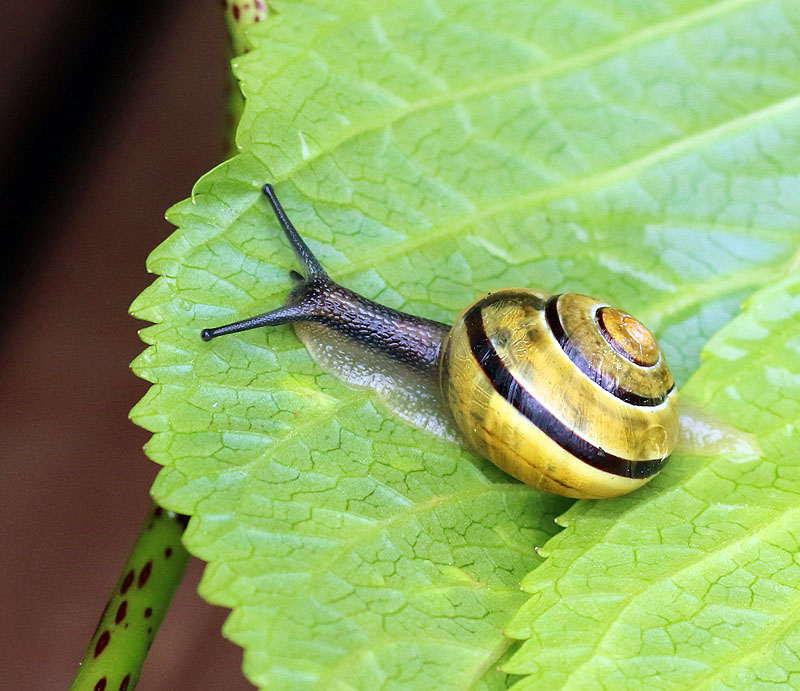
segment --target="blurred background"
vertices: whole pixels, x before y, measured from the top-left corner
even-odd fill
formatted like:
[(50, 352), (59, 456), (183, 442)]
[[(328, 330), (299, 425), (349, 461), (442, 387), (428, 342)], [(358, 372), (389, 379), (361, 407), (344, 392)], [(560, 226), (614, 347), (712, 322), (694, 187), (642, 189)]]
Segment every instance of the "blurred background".
[[(129, 422), (127, 413), (148, 387), (129, 370), (129, 362), (143, 349), (136, 330), (144, 325), (127, 315), (131, 300), (153, 280), (145, 271), (145, 256), (172, 231), (163, 213), (172, 204), (188, 196), (194, 180), (226, 156), (226, 109), (229, 82), (227, 33), (222, 5), (187, 1), (123, 3), (100, 7), (68, 0), (16, 4), (0, 31), (0, 186), (3, 245), (2, 335), (0, 504), (2, 688), (48, 690), (68, 687), (150, 505), (148, 490), (158, 469), (140, 450), (150, 435)], [(139, 689), (251, 689), (240, 673), (241, 650), (221, 637), (220, 628), (228, 611), (205, 604), (195, 593), (203, 564), (193, 561), (152, 648)]]

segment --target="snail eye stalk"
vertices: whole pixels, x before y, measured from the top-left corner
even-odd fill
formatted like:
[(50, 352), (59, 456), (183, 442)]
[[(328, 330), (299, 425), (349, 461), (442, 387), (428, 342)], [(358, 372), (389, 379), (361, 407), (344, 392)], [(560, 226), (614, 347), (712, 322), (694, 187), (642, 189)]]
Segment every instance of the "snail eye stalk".
[(271, 204), (273, 211), (287, 238), (294, 252), (306, 271), (306, 279), (316, 276), (327, 278), (327, 274), (319, 262), (293, 225), (288, 217), (279, 201), (272, 185), (268, 183), (261, 189)]
[(302, 293), (302, 287), (315, 280), (329, 282), (330, 280), (327, 274), (289, 219), (276, 194), (272, 185), (268, 183), (261, 189), (269, 201), (275, 215), (304, 271), (305, 275), (291, 270), (290, 276), (296, 285), (286, 304), (279, 308), (247, 319), (218, 327), (201, 330), (202, 341), (209, 341), (220, 336), (268, 326), (274, 326), (298, 321), (310, 317), (309, 306), (297, 300), (297, 296)]

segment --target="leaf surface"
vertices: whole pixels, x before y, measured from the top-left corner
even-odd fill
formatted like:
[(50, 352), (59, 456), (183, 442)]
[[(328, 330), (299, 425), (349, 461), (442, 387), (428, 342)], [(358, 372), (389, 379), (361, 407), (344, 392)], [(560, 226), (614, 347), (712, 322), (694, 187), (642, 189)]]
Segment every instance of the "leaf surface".
[(178, 229), (147, 261), (160, 278), (133, 303), (133, 314), (154, 324), (141, 332), (149, 346), (133, 366), (153, 387), (132, 413), (134, 420), (154, 433), (146, 453), (163, 466), (152, 492), (161, 505), (193, 516), (185, 540), (190, 551), (209, 563), (200, 591), (209, 601), (233, 608), (225, 633), (245, 648), (245, 672), (257, 685), (274, 688), (464, 688), (476, 683), (495, 689), (507, 680), (494, 666), (509, 645), (501, 631), (525, 598), (517, 584), (539, 561), (533, 550), (557, 530), (552, 520), (566, 502), (518, 485), (487, 463), (390, 418), (372, 399), (319, 372), (289, 328), (253, 331), (202, 344), (199, 330), (277, 307), (290, 287), (286, 272), (297, 267), (258, 188), (273, 181), (287, 211), (333, 278), (375, 300), (429, 318), (450, 322), (479, 293), (512, 285), (595, 294), (639, 316), (659, 335), (679, 383), (689, 378), (706, 339), (732, 318), (744, 297), (786, 270), (796, 258), (800, 197), (800, 73), (797, 69), (800, 5), (790, 0), (637, 3), (413, 2), (274, 2), (276, 12), (247, 33), (252, 50), (234, 65), (247, 101), (236, 138), (240, 154), (202, 177), (189, 198), (168, 212)]

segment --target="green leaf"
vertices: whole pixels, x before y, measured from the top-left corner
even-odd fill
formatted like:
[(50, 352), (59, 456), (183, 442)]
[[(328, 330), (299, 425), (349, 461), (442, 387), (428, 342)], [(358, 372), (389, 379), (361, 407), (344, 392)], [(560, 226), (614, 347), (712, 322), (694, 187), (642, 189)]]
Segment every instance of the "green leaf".
[(131, 415), (154, 434), (146, 452), (163, 467), (152, 491), (161, 505), (193, 516), (185, 540), (191, 553), (209, 562), (200, 591), (209, 601), (233, 608), (225, 633), (245, 648), (245, 672), (256, 684), (273, 688), (337, 687), (464, 688), (477, 681), (491, 689), (506, 682), (495, 666), (509, 644), (501, 631), (525, 598), (517, 583), (538, 561), (532, 550), (556, 530), (551, 519), (567, 504), (514, 483), (491, 465), (392, 419), (372, 398), (322, 374), (288, 328), (249, 332), (202, 344), (199, 330), (270, 309), (282, 303), (295, 263), (258, 188), (271, 180), (292, 218), (333, 278), (371, 298), (422, 316), (448, 322), (481, 292), (512, 285), (595, 294), (639, 316), (658, 334), (680, 383), (689, 378), (704, 342), (737, 313), (741, 300), (787, 268), (795, 257), (800, 225), (800, 73), (797, 68), (800, 7), (794, 0), (653, 3), (391, 2), (318, 1), (312, 4), (275, 2), (275, 12), (247, 33), (253, 50), (235, 63), (246, 101), (237, 137), (240, 154), (200, 179), (191, 198), (168, 212), (179, 230), (151, 254), (147, 265), (160, 278), (133, 303), (133, 313), (156, 324), (141, 332), (150, 347), (135, 361), (135, 371), (155, 384)]
[(550, 558), (524, 581), (525, 590), (534, 595), (508, 628), (511, 635), (528, 639), (504, 669), (527, 676), (514, 689), (675, 688), (718, 689), (797, 688), (800, 682), (800, 490), (800, 276), (796, 273), (777, 285), (764, 290), (750, 301), (745, 312), (711, 340), (705, 352), (707, 359), (682, 392), (683, 396), (757, 437), (763, 456), (746, 462), (719, 456), (709, 462), (689, 454), (678, 454), (661, 475), (635, 496), (603, 502), (579, 502), (562, 519), (568, 527), (545, 546)]

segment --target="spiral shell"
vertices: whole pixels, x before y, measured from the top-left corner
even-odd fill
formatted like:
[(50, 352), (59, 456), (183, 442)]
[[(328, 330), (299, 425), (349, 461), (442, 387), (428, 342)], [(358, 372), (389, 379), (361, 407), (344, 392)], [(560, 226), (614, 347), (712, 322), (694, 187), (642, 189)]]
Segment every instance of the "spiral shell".
[(443, 348), (440, 374), (443, 394), (459, 428), (471, 449), (527, 484), (568, 496), (594, 498), (617, 496), (639, 488), (661, 470), (678, 441), (677, 397), (673, 379), (654, 337), (639, 321), (597, 299), (575, 294), (551, 296), (523, 289), (511, 289), (490, 293), (470, 305), (456, 321)]

